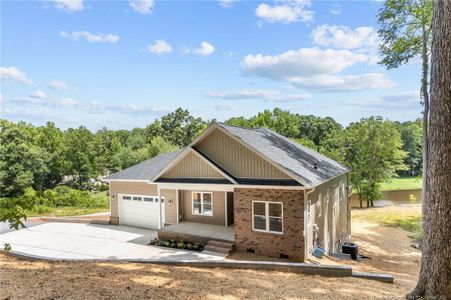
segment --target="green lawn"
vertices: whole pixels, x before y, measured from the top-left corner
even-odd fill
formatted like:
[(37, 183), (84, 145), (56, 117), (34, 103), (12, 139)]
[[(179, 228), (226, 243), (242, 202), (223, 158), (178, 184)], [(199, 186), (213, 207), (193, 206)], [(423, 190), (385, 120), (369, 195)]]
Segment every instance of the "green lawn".
[(399, 228), (407, 231), (411, 233), (413, 237), (419, 236), (421, 229), (421, 206), (416, 205), (414, 206), (388, 206), (380, 208), (354, 209), (352, 211), (352, 219), (362, 220), (386, 226)]
[(414, 177), (410, 178), (394, 178), (392, 179), (388, 182), (383, 183), (381, 186), (381, 190), (385, 191), (394, 190), (402, 190), (421, 189), (422, 187), (422, 178), (420, 177)]
[(109, 204), (109, 198), (106, 193), (106, 191), (100, 192), (95, 195), (103, 196), (102, 201), (102, 205), (94, 208), (79, 207), (73, 206), (52, 207), (44, 206), (38, 206), (26, 212), (28, 217), (43, 216), (71, 216), (82, 215), (101, 212), (108, 212), (110, 209)]

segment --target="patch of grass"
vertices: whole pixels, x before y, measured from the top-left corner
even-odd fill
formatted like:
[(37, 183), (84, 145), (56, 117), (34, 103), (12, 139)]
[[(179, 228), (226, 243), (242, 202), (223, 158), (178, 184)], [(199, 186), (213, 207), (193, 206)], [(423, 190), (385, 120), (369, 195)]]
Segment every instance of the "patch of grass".
[(110, 209), (109, 204), (109, 198), (106, 193), (106, 190), (95, 194), (96, 207), (88, 208), (84, 207), (72, 206), (65, 206), (53, 207), (41, 205), (39, 206), (35, 206), (32, 210), (28, 210), (26, 213), (28, 217), (45, 216), (73, 216), (82, 215), (101, 212), (108, 212)]
[(394, 178), (387, 182), (381, 184), (381, 190), (383, 191), (398, 190), (402, 190), (421, 189), (422, 187), (422, 178), (420, 177), (413, 177), (409, 178)]
[(366, 221), (379, 224), (385, 226), (394, 227), (402, 229), (407, 231), (415, 235), (421, 232), (421, 224), (422, 220), (421, 213), (421, 206), (409, 207), (401, 207), (395, 206), (392, 207), (360, 209), (352, 211), (352, 218)]

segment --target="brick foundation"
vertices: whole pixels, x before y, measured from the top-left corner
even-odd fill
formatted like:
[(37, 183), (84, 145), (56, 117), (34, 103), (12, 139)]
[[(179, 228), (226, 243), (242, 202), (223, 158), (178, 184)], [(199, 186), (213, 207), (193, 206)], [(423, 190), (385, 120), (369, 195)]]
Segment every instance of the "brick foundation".
[(119, 217), (110, 216), (110, 220), (109, 223), (113, 225), (119, 225)]
[[(245, 252), (249, 249), (253, 249), (256, 254), (264, 255), (278, 258), (282, 254), (293, 260), (304, 261), (304, 239), (303, 235), (304, 223), (304, 192), (300, 190), (291, 190), (235, 189), (234, 194), (235, 234), (235, 238), (236, 250)], [(278, 234), (252, 231), (252, 200), (282, 202), (283, 204), (283, 234)]]

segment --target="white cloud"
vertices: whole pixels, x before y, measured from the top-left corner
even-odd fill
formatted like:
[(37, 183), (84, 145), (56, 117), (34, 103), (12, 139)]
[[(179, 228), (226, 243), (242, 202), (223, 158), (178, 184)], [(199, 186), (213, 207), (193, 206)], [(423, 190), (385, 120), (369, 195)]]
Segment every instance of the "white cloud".
[(342, 11), (342, 9), (341, 5), (337, 4), (334, 4), (329, 10), (330, 13), (334, 15), (340, 15)]
[(280, 80), (286, 80), (301, 76), (309, 76), (327, 73), (337, 73), (359, 62), (363, 62), (367, 61), (367, 55), (356, 53), (346, 50), (337, 50), (329, 49), (323, 50), (316, 48), (303, 48), (298, 50), (291, 50), (275, 56), (256, 54), (258, 55), (247, 55), (241, 63), (241, 68), (244, 73)]
[(406, 92), (394, 94), (392, 94), (381, 97), (384, 101), (395, 102), (406, 102), (404, 103), (411, 102), (420, 102), (420, 92), (418, 91), (409, 91), (411, 92)]
[(0, 70), (0, 78), (2, 82), (17, 82), (26, 85), (31, 85), (34, 83), (31, 79), (27, 77), (26, 73), (20, 70), (17, 67), (14, 66), (10, 67), (1, 67)]
[(12, 102), (19, 105), (38, 105), (52, 107), (60, 108), (61, 107), (74, 107), (80, 103), (76, 100), (71, 98), (51, 99), (48, 99), (35, 97), (29, 96), (31, 97), (16, 97), (12, 99)]
[(312, 34), (313, 43), (320, 46), (330, 47), (338, 49), (377, 49), (379, 42), (377, 31), (371, 27), (359, 27), (352, 29), (346, 26), (338, 26), (326, 24), (315, 28)]
[(72, 12), (81, 11), (85, 8), (84, 7), (83, 0), (52, 0), (55, 2), (55, 6), (57, 9), (72, 13)]
[(112, 104), (100, 101), (81, 101), (71, 98), (65, 98), (49, 99), (30, 96), (26, 97), (16, 97), (11, 99), (11, 102), (20, 106), (28, 106), (32, 105), (41, 107), (60, 108), (65, 108), (78, 109), (92, 113), (96, 113), (101, 114), (111, 112), (130, 114), (142, 114), (153, 113), (168, 112), (168, 108), (156, 107), (152, 107), (140, 106), (132, 104)]
[(203, 41), (200, 46), (199, 48), (195, 49), (190, 48), (186, 46), (183, 46), (182, 49), (182, 53), (187, 54), (191, 53), (200, 55), (205, 56), (212, 55), (210, 54), (214, 53), (215, 49), (213, 45), (206, 41)]
[(353, 105), (357, 105), (361, 107), (369, 110), (373, 110), (394, 111), (420, 111), (421, 107), (420, 100), (420, 95), (419, 91), (408, 91), (410, 92), (405, 92), (394, 94), (385, 95), (378, 98), (362, 99), (352, 99), (346, 100), (345, 104)]
[(50, 86), (48, 87), (54, 90), (70, 90), (75, 89), (66, 83), (62, 81), (58, 80), (53, 80), (51, 81), (50, 82), (48, 86)]
[(85, 110), (91, 113), (103, 114), (104, 113), (113, 112), (129, 114), (150, 114), (170, 111), (166, 108), (158, 107), (144, 107), (132, 104), (111, 104), (99, 101), (89, 101), (87, 102), (81, 103), (80, 107)]
[(320, 90), (324, 92), (349, 92), (362, 90), (388, 88), (393, 87), (396, 85), (391, 81), (382, 73), (364, 73), (366, 74), (350, 75), (331, 75), (327, 74), (309, 77), (303, 77), (294, 78), (290, 81), (294, 86), (312, 90)]
[(168, 53), (172, 52), (172, 48), (170, 44), (163, 40), (155, 40), (154, 44), (147, 47), (147, 51), (151, 53), (157, 54), (161, 54)]
[(224, 7), (225, 8), (229, 8), (233, 7), (233, 2), (237, 0), (219, 0), (218, 2), (220, 6)]
[(214, 54), (215, 49), (213, 45), (205, 41), (203, 41), (200, 46), (200, 48), (196, 49), (193, 50), (193, 53), (198, 54), (203, 56), (207, 56), (212, 54), (213, 52)]
[(217, 103), (214, 105), (214, 109), (218, 111), (235, 111), (237, 108), (229, 101), (222, 101), (224, 102)]
[(36, 91), (30, 94), (29, 96), (32, 98), (40, 99), (44, 99), (48, 97), (47, 96), (42, 90), (36, 90)]
[(100, 42), (111, 43), (115, 43), (119, 40), (119, 36), (110, 33), (106, 34), (99, 33), (97, 34), (93, 34), (87, 31), (75, 31), (69, 32), (65, 31), (61, 31), (60, 36), (64, 38), (68, 38), (75, 41), (79, 40), (80, 38), (84, 38), (89, 42), (99, 43)]
[(146, 15), (151, 13), (154, 5), (154, 0), (129, 0), (129, 6), (136, 12), (140, 14)]
[(238, 91), (220, 92), (208, 92), (204, 94), (209, 98), (222, 99), (232, 100), (255, 99), (259, 99), (267, 101), (284, 103), (282, 102), (295, 102), (305, 100), (311, 98), (311, 94), (283, 94), (279, 91), (259, 89), (243, 89)]
[(361, 53), (357, 53), (346, 50), (337, 50), (329, 49), (323, 50), (316, 48), (303, 48), (298, 50), (291, 50), (276, 56), (256, 54), (258, 55), (249, 55), (244, 58), (241, 64), (241, 69), (244, 74), (267, 78), (275, 80), (289, 82), (294, 86), (309, 89), (327, 91), (354, 91), (368, 89), (387, 88), (395, 85), (381, 73), (369, 73), (353, 75), (344, 75), (338, 74), (346, 69), (359, 63), (371, 63), (371, 56)]
[(266, 21), (272, 23), (280, 22), (280, 23), (303, 22), (309, 22), (313, 21), (314, 16), (314, 12), (306, 8), (311, 6), (310, 0), (288, 0), (286, 1), (276, 1), (275, 5), (270, 5), (263, 3), (259, 4), (255, 12), (256, 15)]

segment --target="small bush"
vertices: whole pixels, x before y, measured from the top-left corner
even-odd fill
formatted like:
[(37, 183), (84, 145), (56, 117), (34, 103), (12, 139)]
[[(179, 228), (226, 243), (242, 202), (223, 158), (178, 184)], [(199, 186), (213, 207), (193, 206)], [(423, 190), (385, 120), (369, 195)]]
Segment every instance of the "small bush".
[(150, 241), (149, 245), (153, 245), (158, 246), (167, 247), (179, 249), (185, 249), (197, 251), (201, 251), (203, 250), (203, 246), (197, 243), (193, 243), (188, 241), (183, 240), (179, 240), (179, 241), (173, 239), (169, 240), (160, 240), (156, 239), (151, 241)]

